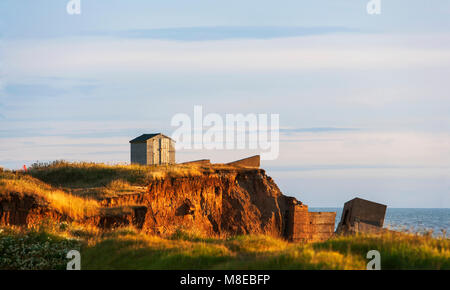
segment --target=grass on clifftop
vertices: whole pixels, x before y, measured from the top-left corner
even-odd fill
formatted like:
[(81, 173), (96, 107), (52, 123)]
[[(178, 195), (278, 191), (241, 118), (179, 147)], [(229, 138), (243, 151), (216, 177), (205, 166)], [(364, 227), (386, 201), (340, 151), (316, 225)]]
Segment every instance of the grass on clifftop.
[(97, 214), (99, 210), (99, 206), (98, 202), (92, 199), (82, 198), (68, 193), (60, 189), (51, 186), (37, 179), (25, 174), (18, 173), (14, 173), (7, 171), (0, 172), (0, 195), (7, 195), (15, 193), (23, 196), (24, 195), (36, 196), (52, 208), (75, 219), (79, 219)]
[(16, 193), (22, 195), (35, 196), (52, 208), (76, 220), (97, 215), (102, 210), (98, 201), (107, 197), (133, 193), (139, 193), (145, 191), (145, 187), (151, 180), (174, 177), (200, 176), (205, 173), (213, 173), (217, 170), (237, 170), (237, 168), (221, 164), (216, 164), (209, 166), (202, 166), (190, 164), (181, 164), (152, 166), (130, 165), (110, 165), (98, 163), (55, 161), (48, 163), (34, 163), (28, 171), (0, 171), (0, 195), (6, 195)]
[[(61, 268), (65, 261), (62, 254), (70, 246), (81, 250), (81, 269), (88, 269), (256, 269), (270, 270), (275, 269), (365, 269), (368, 261), (365, 256), (369, 250), (378, 250), (381, 254), (381, 269), (450, 269), (450, 239), (436, 238), (406, 234), (388, 234), (381, 236), (362, 236), (336, 237), (326, 242), (308, 244), (290, 243), (280, 239), (261, 235), (238, 236), (227, 239), (204, 238), (188, 232), (180, 231), (170, 237), (165, 238), (143, 234), (132, 228), (121, 228), (107, 232), (102, 232), (97, 229), (67, 224), (36, 230), (22, 230), (0, 229), (0, 269), (24, 268), (31, 269), (46, 269), (54, 262), (53, 269)], [(20, 261), (29, 259), (30, 248), (36, 258), (28, 266)], [(14, 264), (8, 264), (13, 260), (18, 262)]]
[(69, 162), (61, 160), (47, 163), (34, 163), (28, 171), (22, 173), (33, 177), (54, 187), (56, 187), (76, 196), (97, 199), (131, 193), (137, 193), (145, 191), (145, 187), (153, 180), (167, 178), (200, 176), (204, 174), (214, 174), (220, 172), (224, 174), (229, 171), (246, 170), (245, 168), (240, 168), (233, 166), (222, 164), (200, 165), (202, 164), (177, 164), (152, 166), (134, 165), (111, 165), (100, 163), (78, 162)]
[(147, 185), (149, 181), (156, 179), (175, 177), (199, 176), (206, 173), (214, 173), (218, 171), (227, 172), (227, 171), (248, 170), (246, 168), (223, 164), (212, 164), (208, 165), (194, 164), (146, 165), (148, 166), (134, 164), (130, 165), (112, 165), (100, 163), (86, 162), (69, 162), (61, 160), (45, 163), (34, 163), (26, 173), (45, 182), (55, 186), (75, 188), (96, 187), (107, 186), (117, 180), (127, 183), (134, 186), (143, 186)]
[(201, 175), (204, 170), (199, 166), (177, 164), (173, 165), (146, 166), (138, 165), (109, 165), (100, 163), (78, 162), (55, 161), (48, 163), (34, 163), (27, 173), (36, 178), (52, 185), (57, 186), (74, 188), (97, 187), (104, 187), (114, 185), (113, 182), (118, 181), (132, 185), (145, 186), (150, 180), (155, 179), (169, 177), (196, 176)]

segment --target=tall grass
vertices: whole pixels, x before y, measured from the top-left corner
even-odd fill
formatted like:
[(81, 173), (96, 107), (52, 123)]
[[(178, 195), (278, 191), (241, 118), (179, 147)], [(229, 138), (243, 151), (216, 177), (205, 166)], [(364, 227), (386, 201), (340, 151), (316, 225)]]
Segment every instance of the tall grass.
[(82, 249), (85, 269), (358, 269), (364, 266), (362, 258), (327, 250), (315, 250), (309, 245), (291, 244), (279, 239), (267, 236), (240, 236), (229, 239), (202, 239), (186, 240), (186, 235), (181, 236), (181, 239), (166, 239), (159, 237), (144, 235), (132, 230), (119, 231), (106, 235), (90, 246)]
[(362, 256), (371, 250), (379, 250), (381, 257), (383, 269), (450, 269), (450, 239), (443, 238), (434, 238), (429, 235), (408, 234), (404, 233), (389, 232), (382, 235), (368, 235), (346, 236), (337, 237), (323, 243), (315, 244), (314, 249), (327, 249), (344, 254), (351, 252)]
[(206, 169), (198, 166), (188, 165), (164, 165), (154, 166), (130, 165), (111, 165), (99, 163), (77, 162), (55, 161), (48, 163), (35, 163), (30, 167), (29, 174), (43, 181), (56, 186), (71, 187), (91, 187), (106, 186), (116, 180), (121, 180), (132, 185), (146, 185), (151, 180), (169, 177), (200, 176)]
[(0, 195), (7, 195), (12, 193), (16, 193), (22, 195), (31, 195), (36, 196), (46, 202), (49, 206), (74, 219), (82, 219), (82, 218), (95, 215), (99, 213), (99, 203), (92, 199), (83, 198), (72, 195), (62, 190), (53, 187), (45, 183), (30, 176), (18, 173), (2, 172), (0, 175)]
[[(0, 269), (25, 269), (52, 268), (48, 261), (55, 261), (54, 269), (60, 267), (62, 249), (68, 249), (67, 245), (78, 246), (82, 257), (82, 269), (247, 269), (255, 270), (298, 269), (365, 269), (368, 261), (365, 256), (369, 250), (378, 250), (381, 254), (381, 269), (450, 269), (449, 260), (450, 240), (404, 234), (373, 236), (358, 236), (336, 237), (326, 242), (309, 244), (291, 243), (270, 236), (258, 235), (237, 236), (225, 239), (202, 237), (194, 233), (181, 231), (168, 238), (144, 234), (131, 227), (120, 228), (108, 231), (101, 231), (78, 224), (71, 223), (41, 227), (37, 229), (25, 230), (0, 229)], [(31, 258), (25, 253), (33, 253), (34, 257), (42, 257), (42, 263), (38, 263), (40, 258)], [(31, 261), (29, 268), (24, 261)], [(46, 242), (49, 238), (51, 247)], [(14, 264), (7, 263), (14, 260)]]
[(14, 172), (8, 171), (0, 172), (0, 194), (18, 193), (24, 195), (33, 195), (38, 197), (50, 207), (77, 220), (99, 214), (101, 210), (98, 200), (110, 196), (131, 193), (142, 192), (151, 180), (172, 177), (199, 176), (211, 169), (192, 165), (170, 165), (152, 166), (130, 165), (115, 165), (81, 162), (54, 161), (49, 163), (34, 163), (27, 172)]
[[(122, 231), (116, 231), (104, 236), (88, 247), (83, 249), (86, 268), (93, 269), (246, 269), (365, 269), (368, 261), (366, 257), (368, 250), (378, 250), (381, 254), (381, 269), (450, 269), (450, 240), (442, 238), (437, 239), (427, 236), (411, 235), (402, 233), (373, 236), (358, 236), (336, 237), (326, 242), (309, 244), (290, 243), (278, 238), (261, 235), (249, 235), (232, 237), (227, 239), (203, 238), (195, 234), (180, 232), (167, 239), (159, 237), (144, 235), (129, 228)], [(120, 253), (113, 256), (109, 253)]]

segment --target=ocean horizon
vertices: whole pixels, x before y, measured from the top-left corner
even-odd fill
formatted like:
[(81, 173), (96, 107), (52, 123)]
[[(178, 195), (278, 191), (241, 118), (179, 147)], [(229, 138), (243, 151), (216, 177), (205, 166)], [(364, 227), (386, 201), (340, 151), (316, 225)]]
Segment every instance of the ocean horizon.
[[(405, 231), (413, 233), (424, 233), (428, 231), (432, 231), (434, 237), (444, 236), (449, 238), (450, 228), (450, 208), (387, 208), (384, 225), (384, 227), (390, 229), (398, 231)], [(336, 228), (341, 218), (343, 207), (311, 207), (310, 211), (332, 211), (336, 212), (335, 228)]]

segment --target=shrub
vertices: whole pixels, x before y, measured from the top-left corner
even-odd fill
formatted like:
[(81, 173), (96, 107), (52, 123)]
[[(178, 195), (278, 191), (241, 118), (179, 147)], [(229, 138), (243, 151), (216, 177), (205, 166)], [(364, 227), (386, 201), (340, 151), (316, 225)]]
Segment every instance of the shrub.
[(75, 240), (61, 238), (43, 231), (36, 231), (32, 230), (23, 232), (12, 229), (0, 229), (0, 269), (5, 270), (40, 270), (65, 269), (68, 261), (65, 257), (70, 250), (80, 250), (80, 243)]

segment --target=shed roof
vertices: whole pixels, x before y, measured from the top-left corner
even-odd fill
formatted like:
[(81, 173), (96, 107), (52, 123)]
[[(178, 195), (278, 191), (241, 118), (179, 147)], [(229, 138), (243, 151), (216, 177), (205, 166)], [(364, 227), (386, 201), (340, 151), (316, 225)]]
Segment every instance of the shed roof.
[(167, 138), (171, 139), (173, 141), (170, 137), (167, 136), (160, 133), (153, 133), (151, 134), (143, 134), (140, 136), (133, 139), (128, 142), (131, 143), (144, 143), (148, 140), (153, 138), (159, 135), (160, 135)]

